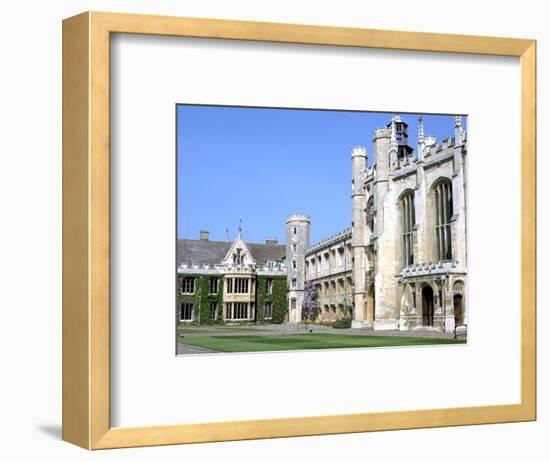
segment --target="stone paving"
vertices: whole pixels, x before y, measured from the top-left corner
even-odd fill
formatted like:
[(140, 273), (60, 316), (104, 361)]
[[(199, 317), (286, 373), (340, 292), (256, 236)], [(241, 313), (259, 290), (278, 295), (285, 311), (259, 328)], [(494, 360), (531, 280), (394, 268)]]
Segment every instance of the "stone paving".
[(178, 343), (177, 346), (177, 355), (192, 354), (202, 354), (219, 353), (219, 351), (214, 350), (202, 347), (185, 344), (182, 344)]

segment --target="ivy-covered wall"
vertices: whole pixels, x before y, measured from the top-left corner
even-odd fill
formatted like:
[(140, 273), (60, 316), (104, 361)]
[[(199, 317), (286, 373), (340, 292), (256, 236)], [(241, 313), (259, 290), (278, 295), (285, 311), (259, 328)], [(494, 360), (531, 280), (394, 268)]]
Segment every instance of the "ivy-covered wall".
[[(191, 274), (178, 274), (177, 287), (177, 319), (179, 322), (180, 316), (181, 302), (193, 302), (195, 310), (193, 324), (208, 325), (223, 323), (223, 317), (222, 313), (223, 305), (223, 275)], [(185, 277), (193, 277), (195, 280), (195, 293), (190, 295), (182, 294), (182, 279)], [(209, 280), (214, 278), (219, 279), (218, 294), (210, 294), (209, 289)], [(210, 319), (209, 314), (210, 304), (214, 302), (217, 304), (217, 318), (214, 320)], [(197, 306), (200, 306), (199, 312), (200, 318), (197, 314)]]
[[(223, 275), (201, 274), (178, 274), (177, 279), (177, 319), (179, 322), (180, 316), (181, 302), (190, 302), (194, 304), (194, 316), (193, 325), (211, 325), (223, 323), (223, 294), (224, 290), (223, 281)], [(287, 309), (287, 280), (286, 276), (270, 276), (258, 275), (256, 279), (256, 322), (263, 323), (282, 323), (285, 321)], [(195, 293), (190, 295), (182, 294), (182, 279), (185, 277), (193, 277), (195, 280)], [(213, 278), (219, 279), (219, 288), (217, 294), (209, 294), (209, 280)], [(264, 306), (265, 302), (272, 302), (272, 319), (264, 319)], [(213, 320), (209, 318), (209, 309), (212, 302), (217, 302), (217, 318)], [(273, 286), (271, 295), (267, 293), (267, 279), (273, 280)], [(200, 322), (197, 314), (197, 306), (199, 306)]]
[[(287, 276), (272, 276), (258, 275), (256, 284), (257, 290), (256, 296), (257, 314), (257, 322), (284, 323), (287, 311), (288, 300), (287, 302)], [(264, 320), (264, 302), (272, 302), (272, 318), (269, 320)], [(273, 280), (272, 294), (267, 294), (267, 279)]]

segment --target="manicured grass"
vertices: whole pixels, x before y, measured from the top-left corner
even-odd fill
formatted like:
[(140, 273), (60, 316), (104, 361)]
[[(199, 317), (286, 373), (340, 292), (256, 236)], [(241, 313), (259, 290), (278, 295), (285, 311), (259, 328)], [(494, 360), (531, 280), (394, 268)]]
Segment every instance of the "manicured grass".
[(320, 334), (310, 334), (255, 336), (245, 336), (241, 335), (229, 336), (202, 336), (178, 338), (179, 343), (199, 346), (222, 352), (243, 352), (274, 351), (341, 348), (381, 347), (396, 346), (430, 345), (449, 344), (464, 344), (465, 340), (387, 336), (376, 336), (329, 334), (318, 333)]
[(191, 326), (187, 327), (178, 327), (176, 332), (185, 334), (202, 333), (214, 334), (217, 333), (227, 333), (231, 332), (238, 333), (258, 331), (262, 331), (262, 329), (258, 328), (253, 329), (248, 327), (233, 327), (229, 326), (221, 327), (194, 327)]

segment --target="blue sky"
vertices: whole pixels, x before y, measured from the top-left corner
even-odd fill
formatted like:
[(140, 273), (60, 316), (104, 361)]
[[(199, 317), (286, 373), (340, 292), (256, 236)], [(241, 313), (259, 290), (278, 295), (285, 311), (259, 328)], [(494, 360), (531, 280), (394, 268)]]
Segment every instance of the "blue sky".
[[(226, 228), (233, 240), (242, 217), (243, 237), (247, 242), (264, 242), (267, 237), (276, 237), (284, 243), (286, 215), (293, 213), (305, 213), (311, 216), (311, 244), (351, 225), (351, 148), (356, 145), (366, 145), (369, 155), (369, 165), (372, 161), (372, 134), (374, 129), (385, 126), (394, 113), (335, 111), (184, 105), (177, 105), (178, 203), (178, 238), (198, 238), (200, 229), (210, 230), (210, 240), (226, 240)], [(425, 134), (436, 136), (439, 140), (454, 135), (454, 116), (442, 115), (424, 115)], [(409, 142), (416, 151), (417, 114), (401, 114), (401, 118), (409, 125)], [(463, 122), (466, 129), (466, 117)]]

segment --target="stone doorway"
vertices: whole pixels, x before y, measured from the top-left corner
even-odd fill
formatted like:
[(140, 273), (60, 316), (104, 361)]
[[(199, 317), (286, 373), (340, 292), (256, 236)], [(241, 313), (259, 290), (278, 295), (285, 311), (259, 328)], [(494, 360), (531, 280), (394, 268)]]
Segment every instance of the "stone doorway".
[(463, 325), (464, 321), (463, 302), (463, 296), (460, 294), (455, 294), (453, 300), (454, 306), (454, 310), (455, 326)]
[(434, 299), (433, 290), (429, 285), (422, 287), (422, 326), (433, 326), (434, 322)]

